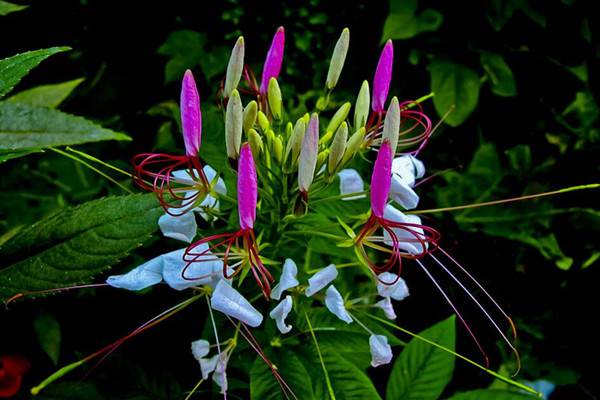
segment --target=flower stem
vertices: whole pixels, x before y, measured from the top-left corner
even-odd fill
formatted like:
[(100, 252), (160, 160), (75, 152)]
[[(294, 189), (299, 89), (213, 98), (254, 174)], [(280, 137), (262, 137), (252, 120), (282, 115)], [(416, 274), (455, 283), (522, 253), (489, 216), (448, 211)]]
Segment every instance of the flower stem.
[(324, 360), (317, 340), (313, 330), (312, 325), (309, 318), (305, 310), (304, 314), (310, 331), (310, 332), (314, 342), (324, 374), (326, 383), (330, 397), (332, 400), (336, 399), (330, 379), (328, 372), (325, 366)]

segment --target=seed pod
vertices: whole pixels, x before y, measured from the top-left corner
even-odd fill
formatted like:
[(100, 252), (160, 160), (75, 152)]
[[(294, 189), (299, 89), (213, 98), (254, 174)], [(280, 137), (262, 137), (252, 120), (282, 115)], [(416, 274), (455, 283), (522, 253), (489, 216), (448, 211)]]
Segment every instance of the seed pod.
[(263, 148), (263, 142), (261, 137), (259, 133), (254, 129), (250, 129), (248, 132), (248, 139), (250, 147), (251, 148), (254, 159), (257, 160)]
[(348, 127), (346, 122), (343, 122), (338, 129), (331, 145), (330, 150), (328, 161), (328, 171), (330, 175), (333, 175), (335, 171), (343, 157), (345, 151), (348, 133)]
[(302, 143), (299, 160), (298, 175), (298, 184), (300, 191), (306, 194), (313, 180), (317, 161), (319, 130), (319, 121), (318, 114), (314, 113), (310, 116), (310, 120), (305, 134)]
[(387, 140), (390, 146), (392, 152), (392, 156), (395, 154), (398, 142), (399, 137), (400, 123), (401, 114), (399, 104), (397, 97), (393, 97), (391, 101), (387, 112), (384, 121), (382, 137), (383, 141)]
[(358, 129), (365, 126), (367, 121), (369, 112), (370, 101), (369, 84), (365, 79), (362, 84), (359, 92), (355, 106), (354, 123), (354, 128)]
[(366, 131), (364, 127), (362, 127), (357, 131), (349, 138), (344, 155), (340, 164), (344, 165), (351, 160), (353, 156), (357, 153), (361, 146), (363, 142)]
[(276, 160), (280, 165), (283, 159), (283, 142), (281, 136), (276, 136), (273, 141), (273, 154)]
[(227, 69), (224, 90), (224, 94), (226, 98), (230, 97), (234, 89), (236, 89), (241, 78), (244, 66), (244, 52), (245, 54), (244, 40), (242, 36), (240, 36), (235, 44), (230, 57)]
[(228, 102), (226, 111), (225, 126), (225, 130), (227, 155), (229, 158), (234, 160), (238, 158), (241, 144), (242, 129), (243, 123), (243, 112), (241, 100), (239, 93), (236, 89), (234, 89)]
[(243, 116), (243, 128), (245, 133), (248, 134), (249, 130), (254, 127), (257, 118), (258, 106), (256, 100), (251, 100), (244, 109)]
[(350, 32), (348, 28), (344, 28), (338, 40), (334, 49), (327, 76), (326, 84), (327, 90), (332, 90), (336, 85), (338, 81), (345, 62), (345, 60), (349, 46)]
[(257, 114), (257, 118), (260, 129), (264, 132), (268, 130), (270, 125), (269, 121), (267, 117), (263, 112), (259, 110)]
[(276, 79), (272, 77), (269, 82), (268, 89), (268, 101), (271, 113), (276, 120), (281, 120), (282, 114), (282, 97), (280, 88)]

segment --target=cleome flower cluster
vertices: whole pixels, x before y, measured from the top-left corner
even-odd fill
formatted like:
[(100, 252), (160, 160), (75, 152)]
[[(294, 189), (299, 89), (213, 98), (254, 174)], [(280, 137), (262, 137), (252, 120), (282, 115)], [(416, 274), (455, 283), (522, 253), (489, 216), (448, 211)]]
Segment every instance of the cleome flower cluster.
[[(384, 46), (375, 70), (371, 92), (369, 81), (362, 82), (354, 105), (347, 101), (330, 113), (330, 100), (344, 66), (350, 38), (349, 29), (343, 30), (334, 48), (323, 92), (312, 113), (292, 116), (286, 112), (283, 95), (278, 81), (284, 56), (285, 31), (281, 26), (276, 32), (266, 56), (260, 82), (244, 61), (245, 43), (241, 36), (233, 48), (220, 94), (220, 103), (224, 111), (224, 146), (235, 180), (227, 187), (222, 170), (218, 172), (202, 160), (202, 118), (199, 94), (191, 70), (183, 75), (180, 104), (185, 153), (177, 155), (154, 153), (138, 154), (133, 160), (135, 181), (140, 187), (155, 193), (165, 212), (158, 222), (164, 236), (186, 243), (185, 247), (150, 260), (125, 274), (109, 276), (106, 282), (111, 286), (135, 291), (163, 283), (176, 290), (201, 290), (210, 297), (210, 307), (242, 326), (241, 332), (251, 336), (247, 327), (259, 327), (266, 317), (242, 293), (258, 292), (271, 303), (269, 316), (283, 336), (294, 329), (286, 320), (299, 302), (308, 300), (324, 307), (346, 324), (357, 323), (370, 333), (369, 343), (374, 367), (391, 362), (392, 352), (386, 336), (373, 333), (352, 314), (352, 301), (347, 301), (334, 284), (342, 275), (338, 266), (331, 264), (312, 274), (297, 269), (302, 261), (287, 258), (283, 249), (273, 239), (304, 233), (294, 230), (295, 223), (320, 212), (313, 204), (324, 201), (344, 202), (370, 198), (370, 209), (365, 207), (363, 216), (338, 215), (337, 222), (345, 236), (321, 234), (334, 246), (350, 248), (348, 262), (355, 262), (374, 281), (373, 290), (379, 297), (368, 306), (382, 309), (388, 319), (396, 319), (392, 301), (401, 301), (409, 295), (408, 287), (401, 277), (403, 264), (411, 260), (428, 276), (453, 309), (479, 348), (484, 353), (471, 328), (425, 264), (426, 259), (447, 274), (465, 291), (513, 350), (512, 344), (486, 308), (451, 271), (451, 267), (483, 292), (486, 301), (512, 325), (510, 319), (486, 291), (459, 263), (440, 247), (440, 232), (422, 223), (419, 216), (405, 212), (417, 208), (419, 200), (416, 187), (425, 174), (425, 166), (418, 158), (431, 136), (432, 124), (418, 101), (388, 98), (393, 66), (393, 44), (389, 40)], [(224, 393), (227, 389), (226, 365), (235, 346), (235, 337), (220, 342), (215, 328), (215, 344), (203, 339), (192, 342), (192, 354), (199, 361), (203, 380), (211, 375)], [(350, 167), (358, 156), (374, 160), (369, 185), (365, 184), (359, 172)], [(214, 233), (198, 229), (197, 217), (216, 227)], [(233, 219), (221, 212), (225, 201), (229, 204)], [(339, 194), (323, 197), (327, 190), (339, 187)], [(315, 226), (312, 234), (319, 235), (320, 226)], [(257, 285), (247, 281), (245, 276), (251, 276)]]

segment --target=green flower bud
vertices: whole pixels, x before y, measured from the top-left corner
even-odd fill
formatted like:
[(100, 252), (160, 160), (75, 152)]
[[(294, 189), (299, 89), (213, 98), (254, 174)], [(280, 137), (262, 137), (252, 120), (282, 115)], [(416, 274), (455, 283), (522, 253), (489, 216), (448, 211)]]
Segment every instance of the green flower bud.
[(297, 121), (293, 129), (293, 131), (287, 143), (284, 157), (285, 163), (288, 167), (285, 172), (290, 172), (295, 165), (299, 155), (307, 125), (304, 118), (297, 119)]
[(330, 153), (329, 149), (326, 149), (318, 153), (317, 159), (316, 170), (319, 171), (323, 165), (327, 160)]
[(249, 130), (254, 127), (257, 118), (258, 106), (256, 101), (252, 100), (252, 101), (248, 103), (244, 109), (243, 116), (243, 128), (245, 133), (248, 134)]
[(357, 129), (366, 125), (369, 113), (370, 105), (370, 101), (369, 84), (365, 79), (362, 84), (359, 92), (355, 106), (354, 123), (354, 128)]
[(273, 130), (271, 129), (270, 129), (266, 131), (265, 134), (267, 140), (267, 144), (268, 148), (272, 148), (274, 139), (275, 139), (275, 134)]
[(338, 129), (331, 145), (330, 150), (328, 161), (328, 171), (330, 175), (334, 174), (339, 164), (343, 157), (345, 151), (348, 133), (348, 126), (346, 122), (343, 122)]
[(257, 114), (257, 117), (259, 126), (263, 132), (266, 132), (269, 128), (270, 124), (268, 119), (266, 115), (261, 111), (259, 110)]
[(281, 136), (276, 136), (273, 141), (273, 154), (277, 162), (281, 164), (281, 163), (283, 159), (283, 142)]
[(263, 146), (263, 142), (261, 137), (259, 133), (254, 129), (250, 129), (248, 132), (248, 140), (254, 159), (257, 160), (262, 150)]
[(269, 106), (271, 113), (276, 120), (281, 120), (282, 114), (282, 97), (280, 88), (276, 79), (272, 77), (269, 82), (268, 89), (268, 100)]
[(358, 151), (360, 149), (363, 142), (366, 131), (364, 127), (362, 127), (357, 131), (349, 138), (344, 155), (341, 162), (341, 165), (344, 165), (349, 162), (352, 158)]
[(350, 33), (349, 28), (344, 28), (338, 40), (334, 49), (327, 76), (326, 85), (327, 89), (331, 90), (335, 87), (337, 83), (344, 65), (349, 45)]
[(291, 136), (293, 131), (293, 125), (292, 123), (288, 121), (288, 124), (287, 122), (285, 132), (286, 136), (285, 136), (288, 140)]
[(244, 54), (245, 50), (244, 45), (244, 39), (240, 36), (236, 42), (232, 51), (227, 68), (224, 90), (224, 94), (226, 98), (231, 97), (232, 91), (237, 88), (238, 85), (241, 78), (244, 66)]
[(242, 130), (243, 120), (243, 110), (240, 96), (238, 91), (235, 88), (232, 92), (227, 105), (225, 123), (225, 139), (227, 152), (227, 156), (231, 159), (238, 159), (241, 143)]
[(343, 121), (345, 121), (349, 113), (351, 106), (351, 102), (346, 102), (339, 108), (331, 119), (327, 127), (326, 132), (335, 132)]
[(382, 137), (382, 140), (387, 140), (392, 150), (393, 154), (395, 153), (398, 143), (399, 136), (400, 124), (401, 113), (397, 97), (393, 97), (391, 101), (387, 112), (384, 121)]

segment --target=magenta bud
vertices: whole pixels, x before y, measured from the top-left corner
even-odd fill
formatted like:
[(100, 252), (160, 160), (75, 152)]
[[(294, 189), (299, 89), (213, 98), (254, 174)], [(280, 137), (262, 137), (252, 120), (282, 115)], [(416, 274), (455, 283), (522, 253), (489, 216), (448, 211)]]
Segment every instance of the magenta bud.
[(391, 173), (392, 161), (392, 150), (388, 141), (384, 140), (379, 150), (373, 169), (371, 181), (371, 206), (372, 212), (376, 217), (383, 218), (384, 212), (386, 206), (391, 185)]
[(187, 156), (197, 156), (201, 145), (202, 121), (200, 103), (200, 99), (196, 84), (191, 70), (186, 70), (183, 79), (180, 100), (181, 121), (184, 141)]
[(257, 175), (254, 161), (251, 149), (248, 143), (244, 143), (241, 148), (238, 163), (238, 178), (237, 183), (238, 201), (239, 221), (241, 229), (253, 229), (255, 218), (256, 220), (257, 190)]
[(384, 111), (385, 105), (387, 98), (392, 75), (393, 59), (393, 45), (390, 38), (386, 43), (381, 53), (376, 70), (374, 78), (373, 87), (372, 110), (377, 113), (380, 113)]
[(273, 78), (277, 79), (281, 69), (284, 54), (285, 32), (284, 27), (279, 27), (273, 38), (271, 46), (267, 54), (263, 68), (260, 90), (260, 94), (266, 95), (270, 79)]

